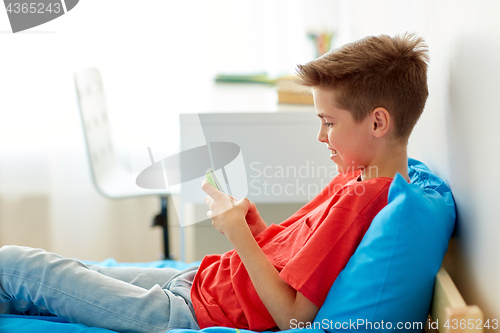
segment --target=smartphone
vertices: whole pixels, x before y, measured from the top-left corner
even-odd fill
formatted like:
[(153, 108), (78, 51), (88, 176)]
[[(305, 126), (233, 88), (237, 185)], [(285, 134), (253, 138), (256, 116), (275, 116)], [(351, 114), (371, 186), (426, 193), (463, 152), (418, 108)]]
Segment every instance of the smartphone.
[(216, 175), (214, 170), (211, 168), (209, 168), (206, 172), (205, 176), (206, 176), (207, 181), (213, 186), (221, 192), (225, 193)]

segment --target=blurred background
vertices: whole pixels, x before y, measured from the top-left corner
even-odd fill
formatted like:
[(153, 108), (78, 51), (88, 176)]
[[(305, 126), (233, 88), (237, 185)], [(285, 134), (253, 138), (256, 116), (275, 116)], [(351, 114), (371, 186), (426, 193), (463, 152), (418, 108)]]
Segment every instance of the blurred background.
[[(95, 65), (103, 76), (114, 145), (126, 164), (131, 147), (161, 147), (164, 156), (179, 151), (179, 113), (251, 111), (280, 111), (274, 86), (217, 84), (213, 79), (220, 74), (266, 73), (271, 77), (293, 74), (295, 66), (316, 58), (319, 48), (334, 48), (369, 35), (415, 33), (425, 38), (430, 50), (429, 86), (430, 94), (425, 111), (410, 139), (409, 155), (424, 162), (451, 186), (457, 203), (458, 223), (445, 264), (468, 303), (480, 305), (487, 319), (500, 317), (500, 268), (496, 257), (500, 254), (500, 215), (495, 205), (500, 201), (498, 167), (500, 134), (496, 127), (500, 119), (497, 99), (500, 91), (500, 64), (497, 59), (500, 52), (500, 3), (496, 1), (305, 0), (279, 1), (164, 1), (84, 0), (64, 16), (24, 32), (12, 34), (6, 12), (0, 10), (0, 36), (2, 51), (0, 66), (0, 205), (0, 245), (13, 244), (40, 247), (68, 257), (91, 260), (113, 257), (119, 261), (149, 261), (158, 259), (162, 247), (160, 230), (150, 227), (152, 217), (159, 211), (158, 197), (110, 200), (101, 196), (92, 185), (76, 98), (73, 73)], [(318, 37), (327, 38), (318, 44)]]

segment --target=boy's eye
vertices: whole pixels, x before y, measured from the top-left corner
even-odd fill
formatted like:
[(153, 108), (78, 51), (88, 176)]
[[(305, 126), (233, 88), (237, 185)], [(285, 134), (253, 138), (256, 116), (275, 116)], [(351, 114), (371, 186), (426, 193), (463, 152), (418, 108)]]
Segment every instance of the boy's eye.
[(334, 124), (332, 123), (324, 122), (323, 125), (327, 127), (330, 127)]

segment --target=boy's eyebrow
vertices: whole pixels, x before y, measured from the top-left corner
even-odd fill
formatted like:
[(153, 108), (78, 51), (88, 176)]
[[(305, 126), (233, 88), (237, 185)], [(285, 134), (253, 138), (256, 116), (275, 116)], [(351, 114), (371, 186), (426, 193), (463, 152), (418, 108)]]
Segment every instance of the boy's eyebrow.
[(322, 114), (324, 113), (317, 113), (317, 115), (319, 118), (323, 118), (325, 117), (333, 119), (335, 119), (334, 117), (327, 115)]

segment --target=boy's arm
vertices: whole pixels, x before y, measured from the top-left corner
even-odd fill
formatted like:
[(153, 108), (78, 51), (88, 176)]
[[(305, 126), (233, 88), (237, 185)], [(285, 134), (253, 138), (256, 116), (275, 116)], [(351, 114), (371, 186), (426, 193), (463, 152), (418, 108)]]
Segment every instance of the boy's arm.
[(316, 305), (281, 279), (278, 272), (265, 255), (255, 240), (245, 217), (250, 209), (250, 201), (245, 198), (235, 203), (228, 196), (218, 191), (204, 180), (202, 188), (209, 195), (205, 200), (210, 209), (207, 217), (212, 218), (212, 224), (217, 230), (226, 235), (235, 248), (245, 267), (256, 290), (258, 295), (280, 329), (290, 329), (292, 319), (304, 323), (313, 321), (319, 309)]
[(226, 235), (235, 248), (242, 261), (261, 300), (276, 323), (281, 330), (290, 329), (292, 318), (297, 323), (304, 323), (313, 321), (319, 309), (315, 304), (310, 301), (302, 294), (294, 289), (280, 277), (278, 272), (265, 255), (251, 234), (248, 228), (231, 228), (226, 230)]

